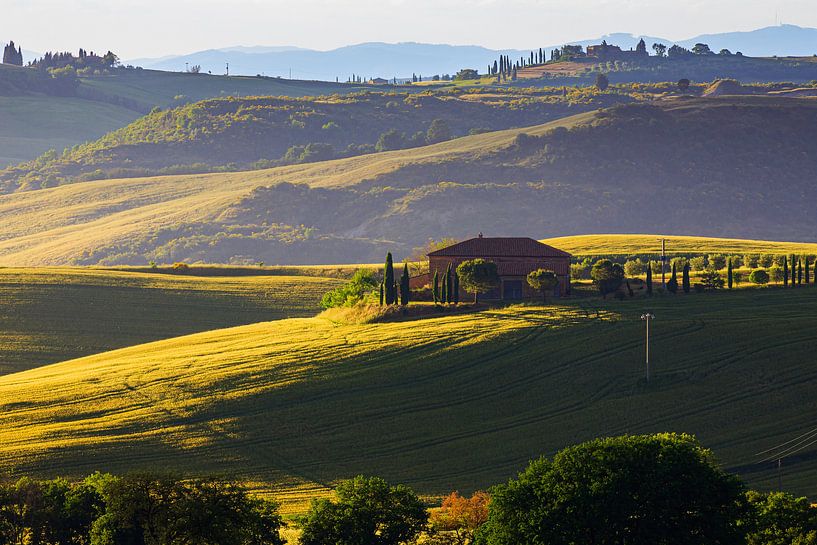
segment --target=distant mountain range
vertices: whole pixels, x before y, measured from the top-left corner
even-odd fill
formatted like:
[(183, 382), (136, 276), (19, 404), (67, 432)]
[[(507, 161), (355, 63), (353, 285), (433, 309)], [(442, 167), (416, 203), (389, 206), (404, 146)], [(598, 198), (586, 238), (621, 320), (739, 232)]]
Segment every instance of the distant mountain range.
[[(188, 66), (199, 65), (205, 73), (224, 74), (229, 62), (230, 74), (278, 76), (309, 80), (345, 81), (354, 74), (364, 77), (405, 78), (415, 74), (427, 77), (437, 74), (453, 74), (461, 68), (475, 68), (481, 71), (502, 53), (513, 58), (528, 55), (530, 50), (494, 50), (479, 46), (460, 46), (441, 44), (404, 43), (363, 43), (326, 51), (320, 51), (288, 46), (239, 46), (201, 51), (185, 55), (167, 56), (159, 58), (126, 60), (126, 63), (157, 70), (182, 71)], [(707, 43), (715, 52), (724, 49), (750, 56), (809, 56), (817, 54), (817, 29), (782, 24), (752, 31), (702, 35), (679, 41), (657, 37), (618, 33), (569, 43), (585, 46), (599, 43), (603, 40), (626, 49), (633, 48), (643, 36), (649, 47), (656, 42), (672, 45), (676, 44), (689, 48), (699, 42)], [(565, 44), (552, 44), (545, 47), (548, 51)], [(532, 49), (541, 47), (532, 43)]]

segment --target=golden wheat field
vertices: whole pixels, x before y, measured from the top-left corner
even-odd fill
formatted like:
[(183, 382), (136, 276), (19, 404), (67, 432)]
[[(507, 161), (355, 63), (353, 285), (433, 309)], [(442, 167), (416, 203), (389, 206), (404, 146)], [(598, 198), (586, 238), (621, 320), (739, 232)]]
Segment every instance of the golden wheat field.
[(706, 237), (645, 234), (593, 234), (550, 238), (541, 241), (580, 256), (607, 255), (634, 255), (648, 253), (661, 254), (661, 239), (665, 239), (667, 254), (694, 254), (703, 255), (711, 253), (739, 255), (748, 254), (786, 254), (813, 255), (817, 254), (817, 243), (780, 242), (774, 241)]

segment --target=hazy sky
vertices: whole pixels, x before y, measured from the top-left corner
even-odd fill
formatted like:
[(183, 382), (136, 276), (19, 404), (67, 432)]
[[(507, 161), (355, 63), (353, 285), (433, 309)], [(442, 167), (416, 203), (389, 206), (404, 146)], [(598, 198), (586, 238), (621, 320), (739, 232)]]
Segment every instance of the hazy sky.
[(784, 23), (817, 27), (816, 0), (359, 0), (0, 0), (3, 16), (0, 20), (0, 40), (12, 39), (33, 51), (86, 49), (93, 50), (112, 49), (124, 59), (185, 53), (204, 49), (240, 45), (288, 45), (324, 49), (368, 41), (408, 41), (483, 45), (493, 48), (529, 48), (623, 31), (680, 40), (704, 33), (753, 29), (774, 24), (776, 11)]

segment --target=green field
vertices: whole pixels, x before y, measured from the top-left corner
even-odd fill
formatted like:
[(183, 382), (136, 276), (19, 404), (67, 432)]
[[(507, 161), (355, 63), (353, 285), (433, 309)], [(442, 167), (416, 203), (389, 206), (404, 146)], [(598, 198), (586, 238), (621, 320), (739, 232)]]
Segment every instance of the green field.
[(315, 315), (321, 296), (342, 281), (319, 276), (230, 276), (200, 277), (86, 269), (0, 269), (0, 375), (123, 347), (202, 331), (283, 318)]
[(79, 92), (80, 96), (97, 97), (97, 93), (104, 96), (125, 98), (135, 101), (140, 108), (148, 110), (154, 106), (165, 107), (178, 104), (176, 97), (180, 96), (189, 101), (195, 101), (222, 96), (279, 96), (296, 97), (326, 95), (336, 93), (342, 94), (366, 89), (366, 86), (325, 82), (239, 76), (230, 76), (158, 71), (154, 70), (118, 70), (110, 75), (82, 78)]
[(52, 149), (60, 153), (67, 147), (97, 139), (108, 132), (126, 125), (139, 117), (139, 113), (119, 106), (69, 97), (23, 96), (6, 97), (0, 95), (0, 168), (34, 158)]
[[(176, 338), (0, 377), (0, 469), (19, 474), (80, 476), (96, 470), (117, 472), (160, 467), (191, 473), (216, 473), (237, 476), (284, 501), (286, 511), (303, 510), (307, 498), (326, 493), (333, 482), (362, 472), (409, 484), (427, 496), (483, 488), (511, 477), (532, 458), (596, 436), (667, 431), (694, 432), (730, 470), (739, 471), (753, 486), (767, 488), (776, 484), (774, 465), (756, 454), (814, 428), (817, 334), (812, 320), (817, 302), (817, 288), (764, 289), (610, 302), (588, 299), (547, 307), (516, 307), (413, 321), (346, 326), (320, 318), (282, 320)], [(817, 494), (817, 447), (809, 447), (783, 463), (783, 486), (796, 493)], [(653, 381), (644, 382), (642, 313), (649, 308), (657, 317), (653, 324)]]
[[(268, 78), (214, 76), (144, 70), (119, 70), (109, 75), (81, 78), (75, 96), (49, 96), (37, 93), (12, 93), (8, 96), (0, 96), (0, 168), (33, 159), (52, 148), (61, 153), (64, 148), (95, 140), (107, 133), (127, 125), (156, 106), (164, 108), (185, 102), (225, 96), (283, 96), (296, 97), (353, 92), (363, 87), (353, 85)], [(6, 77), (9, 68), (0, 68), (0, 77)]]
[(749, 254), (786, 254), (813, 255), (817, 254), (817, 243), (803, 243), (687, 236), (640, 234), (594, 234), (551, 238), (541, 241), (578, 256), (611, 255), (638, 255), (661, 252), (661, 239), (666, 239), (666, 250), (668, 254), (691, 254), (704, 255), (709, 253), (738, 255)]

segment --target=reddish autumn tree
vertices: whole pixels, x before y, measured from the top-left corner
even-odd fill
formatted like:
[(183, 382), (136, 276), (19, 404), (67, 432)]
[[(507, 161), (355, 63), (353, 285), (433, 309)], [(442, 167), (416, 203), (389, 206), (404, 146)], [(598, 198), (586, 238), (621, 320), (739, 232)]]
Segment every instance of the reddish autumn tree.
[(486, 492), (480, 491), (476, 492), (469, 498), (462, 496), (455, 491), (445, 498), (440, 509), (432, 513), (430, 519), (432, 531), (439, 536), (447, 538), (446, 542), (450, 542), (459, 545), (464, 545), (473, 542), (476, 530), (487, 521), (490, 497)]

